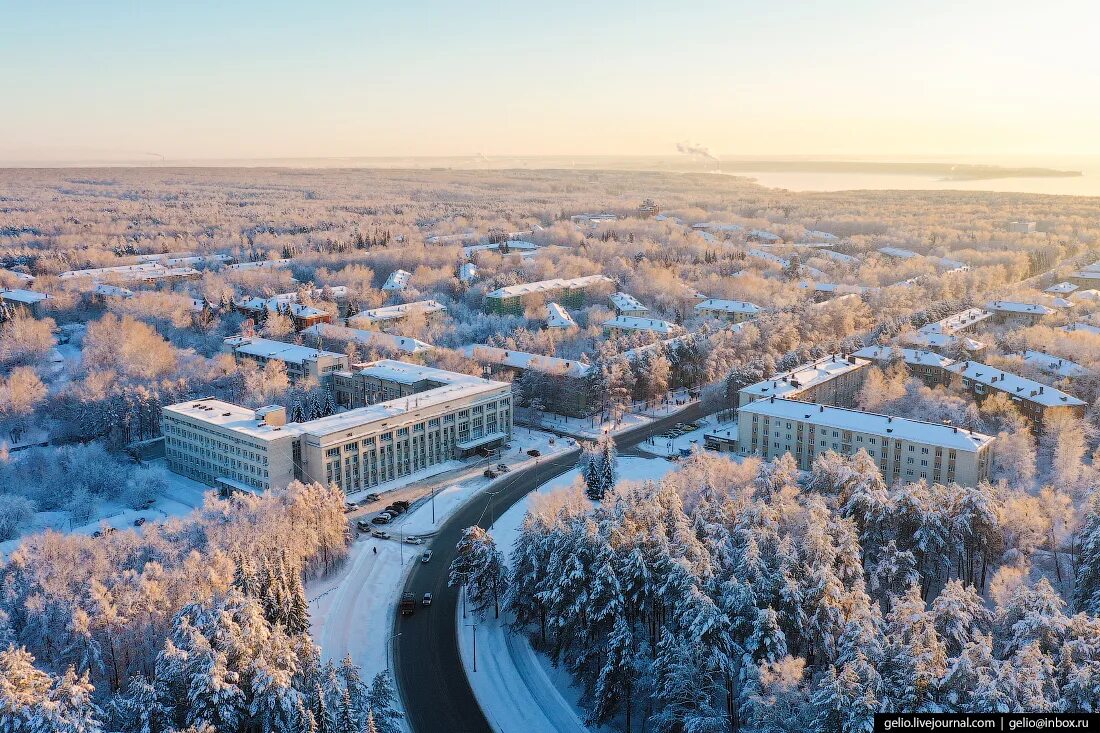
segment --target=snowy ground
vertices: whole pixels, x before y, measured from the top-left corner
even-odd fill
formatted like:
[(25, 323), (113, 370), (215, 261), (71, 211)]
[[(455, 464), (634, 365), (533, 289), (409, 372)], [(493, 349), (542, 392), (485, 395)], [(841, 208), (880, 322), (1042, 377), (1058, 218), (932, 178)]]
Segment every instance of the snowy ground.
[(562, 434), (585, 440), (600, 438), (606, 432), (614, 435), (652, 422), (651, 418), (631, 413), (623, 415), (619, 421), (601, 421), (598, 416), (587, 418), (572, 418), (551, 413), (537, 413), (520, 408), (524, 412), (523, 423), (552, 430)]
[[(582, 733), (592, 730), (604, 730), (584, 726), (585, 714), (579, 704), (581, 691), (572, 687), (570, 675), (563, 669), (554, 667), (546, 656), (534, 650), (525, 635), (513, 633), (504, 626), (505, 617), (494, 619), (491, 611), (477, 622), (476, 631), (465, 624), (474, 624), (473, 618), (461, 619), (461, 604), (458, 610), (459, 647), (471, 686), (485, 715), (498, 733), (517, 731), (525, 733)], [(509, 558), (530, 499), (528, 495), (501, 516), (490, 530), (502, 552)], [(631, 457), (619, 457), (620, 479), (636, 481), (660, 478), (672, 470), (675, 465), (662, 460)], [(576, 471), (571, 471), (539, 487), (533, 494), (551, 494), (567, 489), (580, 474)], [(475, 632), (477, 645), (475, 673), (473, 644)]]
[(677, 390), (668, 394), (665, 400), (656, 403), (646, 402), (638, 402), (633, 405), (632, 412), (654, 418), (664, 417), (682, 410), (699, 401), (691, 398), (687, 390)]
[(695, 421), (702, 426), (677, 437), (668, 437), (664, 435), (657, 435), (637, 445), (637, 450), (660, 456), (678, 455), (681, 450), (692, 450), (697, 447), (701, 448), (704, 443), (704, 433), (714, 428), (716, 419), (712, 416), (708, 416)]

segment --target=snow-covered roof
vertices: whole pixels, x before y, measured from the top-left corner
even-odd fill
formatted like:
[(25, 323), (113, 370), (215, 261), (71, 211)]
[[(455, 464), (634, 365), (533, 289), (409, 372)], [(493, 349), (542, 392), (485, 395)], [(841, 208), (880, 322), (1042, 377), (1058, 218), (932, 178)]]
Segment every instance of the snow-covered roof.
[(560, 304), (551, 302), (546, 305), (546, 324), (548, 328), (572, 328), (578, 326), (573, 318)]
[(104, 297), (112, 297), (129, 298), (134, 296), (134, 292), (128, 289), (113, 285), (100, 283), (96, 285), (93, 291), (95, 294)]
[(446, 311), (446, 307), (434, 300), (423, 300), (362, 311), (352, 316), (347, 319), (349, 324), (371, 324), (402, 319), (414, 313), (429, 315), (440, 312)]
[(943, 368), (956, 362), (952, 359), (948, 358), (932, 351), (920, 349), (902, 348), (897, 348), (889, 346), (867, 346), (857, 351), (852, 355), (861, 358), (868, 359), (878, 362), (887, 362), (899, 357), (903, 359), (908, 366), (929, 366)]
[(1090, 370), (1072, 361), (1043, 352), (1034, 350), (1025, 350), (1023, 357), (1025, 362), (1045, 373), (1066, 378), (1073, 378), (1085, 376), (1091, 373)]
[(552, 375), (578, 378), (586, 375), (592, 366), (579, 361), (563, 359), (524, 352), (475, 344), (462, 347), (461, 352), (468, 358), (483, 363), (496, 364), (513, 368), (532, 371)]
[(263, 412), (271, 408), (262, 408), (255, 410), (212, 398), (205, 398), (163, 407), (163, 411), (193, 418), (202, 422), (219, 426), (255, 439), (266, 441), (302, 434), (301, 425), (293, 423), (279, 426), (266, 425), (263, 420)]
[(755, 248), (751, 248), (747, 250), (746, 254), (750, 256), (787, 267), (790, 265), (790, 261), (769, 252)]
[(820, 255), (828, 257), (836, 261), (847, 264), (857, 264), (861, 261), (858, 258), (845, 254), (831, 250), (826, 249), (819, 252)]
[(345, 358), (345, 355), (309, 347), (256, 337), (238, 336), (232, 336), (224, 339), (225, 345), (231, 348), (234, 352), (278, 360), (294, 364), (301, 364), (323, 357)]
[(28, 304), (34, 304), (45, 300), (49, 297), (46, 294), (28, 290), (20, 289), (0, 289), (0, 300), (6, 300)]
[(924, 325), (918, 331), (923, 334), (937, 334), (952, 335), (963, 329), (990, 318), (992, 314), (980, 308), (971, 308), (938, 321)]
[(711, 313), (744, 314), (756, 315), (761, 311), (760, 307), (750, 302), (734, 300), (712, 299), (708, 299), (694, 306), (694, 309), (700, 313)]
[(274, 269), (289, 266), (293, 261), (288, 258), (276, 259), (263, 260), (226, 265), (225, 270), (231, 270), (240, 271), (258, 269)]
[(603, 322), (602, 327), (610, 329), (653, 332), (665, 335), (670, 335), (679, 330), (679, 326), (659, 319), (652, 319), (643, 317), (625, 316), (617, 316)]
[(879, 248), (877, 251), (882, 254), (891, 257), (903, 259), (911, 259), (921, 256), (917, 253), (906, 249), (888, 246)]
[(1094, 262), (1083, 267), (1081, 271), (1094, 272), (1100, 271), (1100, 259)]
[(495, 242), (472, 245), (468, 245), (463, 248), (464, 256), (468, 257), (477, 252), (484, 251), (492, 251), (501, 250), (505, 244), (510, 252), (533, 252), (538, 250), (539, 246), (532, 242), (519, 240), (502, 243)]
[(1078, 290), (1071, 294), (1068, 298), (1072, 301), (1100, 301), (1100, 290), (1092, 289), (1084, 289), (1082, 290)]
[(779, 398), (757, 401), (740, 408), (741, 415), (752, 414), (782, 419), (803, 420), (831, 428), (881, 436), (970, 452), (976, 452), (994, 441), (995, 437), (940, 423), (933, 423), (839, 407), (835, 407)]
[(1077, 322), (1066, 326), (1063, 326), (1061, 330), (1072, 333), (1073, 332), (1081, 332), (1096, 335), (1100, 335), (1100, 327), (1090, 324), (1082, 322)]
[(391, 272), (382, 288), (385, 291), (397, 291), (404, 290), (407, 286), (411, 277), (411, 273), (400, 269), (395, 271)]
[(1056, 311), (1052, 308), (1036, 303), (997, 300), (986, 304), (986, 309), (991, 311), (1004, 313), (1019, 314), (1053, 315)]
[(32, 282), (36, 279), (33, 275), (15, 270), (0, 268), (0, 272), (6, 273), (6, 274), (24, 282)]
[(168, 267), (156, 262), (88, 269), (62, 272), (59, 276), (62, 280), (72, 281), (93, 278), (97, 279), (106, 278), (130, 281), (151, 280), (179, 277), (187, 277), (199, 275), (198, 271), (188, 267)]
[(1100, 280), (1100, 270), (1087, 269), (1072, 273), (1071, 276), (1078, 279), (1089, 280)]
[(749, 237), (756, 240), (773, 242), (782, 240), (780, 236), (766, 230), (758, 229), (752, 229), (749, 233)]
[(825, 293), (846, 294), (851, 294), (858, 295), (868, 291), (871, 289), (864, 286), (818, 282), (813, 282), (804, 280), (800, 282), (798, 287), (802, 289), (808, 289), (812, 288), (815, 292)]
[(902, 337), (906, 342), (916, 346), (921, 346), (931, 348), (946, 348), (958, 342), (964, 348), (969, 351), (978, 351), (986, 348), (986, 343), (960, 335), (937, 333), (910, 332)]
[(840, 241), (840, 237), (834, 234), (828, 232), (817, 230), (807, 230), (803, 236), (804, 243), (824, 242), (831, 243)]
[(1048, 407), (1063, 406), (1076, 406), (1085, 405), (1083, 401), (1054, 388), (976, 361), (957, 362), (946, 369), (964, 378), (992, 387), (1020, 398), (1029, 400)]
[(301, 331), (305, 338), (318, 337), (341, 341), (351, 341), (365, 346), (386, 348), (407, 353), (418, 353), (436, 348), (432, 344), (410, 337), (390, 334), (372, 330), (365, 330), (331, 324), (322, 323), (311, 326)]
[(326, 315), (326, 312), (308, 305), (301, 304), (281, 296), (277, 296), (267, 299), (255, 297), (240, 299), (236, 304), (238, 308), (252, 312), (262, 311), (277, 312), (288, 312), (295, 318), (307, 319)]
[(1078, 289), (1078, 286), (1067, 281), (1063, 281), (1045, 289), (1044, 292), (1061, 295), (1072, 293)]
[(488, 293), (486, 297), (497, 298), (506, 298), (567, 289), (586, 288), (597, 284), (614, 282), (609, 278), (603, 275), (591, 275), (569, 279), (554, 279), (503, 287)]
[(699, 230), (731, 232), (738, 232), (743, 230), (743, 226), (736, 224), (710, 221), (696, 223), (692, 225), (692, 229)]
[(855, 357), (835, 354), (819, 360), (805, 364), (783, 373), (779, 373), (770, 378), (742, 388), (741, 392), (758, 397), (781, 396), (802, 391), (808, 388), (831, 380), (849, 372), (866, 367), (869, 361)]
[(471, 282), (477, 278), (478, 271), (477, 266), (472, 263), (465, 263), (459, 268), (459, 272), (458, 276), (461, 281), (467, 283)]
[(622, 292), (616, 292), (609, 297), (611, 304), (617, 311), (640, 312), (645, 312), (650, 310), (645, 306), (632, 295)]

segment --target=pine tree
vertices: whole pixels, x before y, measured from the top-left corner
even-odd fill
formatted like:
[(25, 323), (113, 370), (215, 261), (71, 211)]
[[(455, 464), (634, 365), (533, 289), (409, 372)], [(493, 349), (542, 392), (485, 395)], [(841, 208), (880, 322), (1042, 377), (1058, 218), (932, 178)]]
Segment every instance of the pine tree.
[(1077, 609), (1095, 616), (1100, 616), (1100, 492), (1096, 492), (1091, 499), (1080, 530), (1080, 549), (1074, 594), (1074, 598)]
[(475, 525), (466, 529), (456, 547), (455, 556), (450, 567), (449, 586), (465, 585), (467, 597), (476, 612), (483, 612), (490, 604), (494, 607), (495, 617), (499, 618), (500, 603), (507, 591), (509, 580), (503, 556), (491, 535), (484, 529)]
[(607, 435), (601, 440), (599, 464), (599, 477), (598, 482), (601, 500), (613, 491), (617, 482), (617, 458), (615, 442), (612, 436)]
[(369, 714), (378, 733), (401, 733), (401, 725), (398, 721), (404, 717), (396, 708), (396, 695), (387, 672), (378, 672), (372, 681), (368, 698)]

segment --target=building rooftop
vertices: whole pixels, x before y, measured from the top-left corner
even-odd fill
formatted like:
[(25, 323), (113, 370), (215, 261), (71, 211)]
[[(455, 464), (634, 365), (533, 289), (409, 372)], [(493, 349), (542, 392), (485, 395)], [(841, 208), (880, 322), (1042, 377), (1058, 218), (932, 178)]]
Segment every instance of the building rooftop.
[(1074, 302), (1091, 301), (1100, 301), (1100, 290), (1092, 289), (1080, 289), (1069, 295), (1070, 300)]
[(45, 300), (49, 297), (46, 294), (23, 289), (0, 289), (0, 300), (6, 300), (28, 304), (34, 304)]
[(548, 328), (570, 328), (577, 327), (577, 324), (573, 318), (560, 304), (551, 302), (546, 305), (546, 324)]
[(1073, 378), (1085, 376), (1091, 373), (1090, 370), (1070, 360), (1036, 350), (1026, 350), (1022, 358), (1025, 362), (1045, 373), (1064, 378)]
[(475, 344), (463, 347), (461, 351), (467, 358), (483, 363), (496, 364), (517, 369), (528, 370), (550, 375), (578, 378), (585, 376), (591, 370), (591, 365), (579, 361), (563, 359), (524, 352)]
[(551, 292), (564, 289), (586, 288), (597, 284), (614, 282), (609, 278), (602, 275), (587, 276), (569, 279), (554, 279), (504, 287), (488, 293), (486, 297), (495, 298), (508, 298), (546, 292)]
[[(1075, 278), (1089, 280), (1100, 280), (1100, 269), (1086, 269), (1081, 271), (1073, 272), (1070, 276)], [(1095, 264), (1089, 268), (1096, 267)]]
[(1047, 407), (1085, 405), (1083, 401), (1054, 388), (976, 361), (964, 361), (948, 366), (947, 370), (978, 383), (990, 386), (1016, 397), (1029, 400)]
[(918, 331), (923, 334), (936, 334), (953, 335), (959, 331), (990, 318), (992, 314), (980, 308), (971, 308), (938, 321), (924, 325)]
[(395, 271), (391, 272), (382, 288), (385, 291), (397, 291), (404, 290), (407, 286), (411, 278), (411, 273), (400, 269)]
[(1082, 322), (1077, 322), (1066, 326), (1063, 326), (1061, 330), (1072, 333), (1073, 332), (1081, 332), (1096, 335), (1100, 335), (1100, 327), (1090, 324)]
[(255, 439), (266, 441), (302, 434), (301, 426), (294, 423), (278, 426), (266, 425), (262, 417), (263, 412), (270, 408), (251, 409), (212, 398), (205, 398), (163, 407), (163, 411), (189, 417), (234, 431)]
[(746, 255), (753, 257), (777, 264), (787, 268), (790, 265), (790, 261), (774, 254), (757, 248), (751, 248), (746, 251)]
[(432, 344), (410, 337), (390, 334), (372, 330), (365, 330), (331, 324), (320, 323), (309, 327), (301, 332), (305, 338), (313, 338), (320, 337), (334, 340), (354, 342), (366, 346), (386, 348), (407, 353), (417, 353), (434, 349)]
[(905, 348), (900, 348), (889, 346), (867, 346), (853, 353), (857, 357), (882, 362), (900, 358), (904, 360), (906, 364), (913, 366), (930, 366), (944, 368), (951, 364), (955, 363), (954, 360), (928, 350)]
[(650, 310), (633, 296), (623, 292), (617, 292), (608, 297), (615, 310), (623, 311), (642, 312)]
[(504, 243), (496, 242), (464, 246), (463, 250), (464, 256), (469, 257), (477, 252), (484, 251), (492, 251), (501, 250), (506, 243), (509, 252), (513, 252), (530, 253), (538, 250), (539, 246), (532, 242), (520, 240), (515, 240)]
[(762, 310), (759, 306), (747, 301), (715, 299), (708, 299), (694, 306), (695, 310), (699, 312), (716, 312), (732, 314), (738, 313), (756, 315)]
[(393, 305), (359, 312), (347, 319), (349, 323), (364, 323), (369, 324), (402, 319), (414, 313), (420, 313), (426, 315), (446, 311), (446, 307), (434, 300), (425, 300), (408, 303)]
[(836, 261), (846, 264), (857, 264), (861, 261), (856, 257), (831, 250), (821, 250), (819, 254), (830, 258)]
[(224, 339), (225, 345), (231, 347), (233, 351), (265, 358), (271, 358), (295, 364), (300, 364), (323, 357), (347, 358), (342, 354), (258, 337), (232, 336)]
[(226, 265), (224, 269), (240, 271), (245, 270), (260, 269), (279, 268), (291, 265), (292, 260), (288, 258), (282, 259), (277, 259), (263, 260)]
[(1072, 293), (1078, 289), (1078, 286), (1067, 281), (1063, 281), (1045, 289), (1044, 292), (1061, 295)]
[(289, 300), (281, 295), (266, 299), (257, 297), (250, 297), (237, 301), (236, 305), (241, 309), (253, 312), (266, 310), (272, 312), (280, 311), (284, 312), (288, 311), (293, 317), (307, 319), (326, 315), (326, 312), (314, 307), (298, 303), (293, 300)]
[(838, 429), (887, 436), (891, 438), (932, 445), (970, 452), (975, 452), (994, 441), (995, 437), (944, 424), (920, 421), (845, 408), (835, 407), (778, 398), (755, 401), (741, 408), (739, 420), (748, 419), (744, 416), (756, 414), (780, 419), (809, 420), (816, 424)]
[(920, 257), (918, 253), (906, 249), (888, 246), (879, 248), (877, 251), (882, 254), (891, 257), (903, 259), (910, 259)]
[(130, 298), (134, 296), (134, 292), (128, 289), (113, 285), (100, 283), (96, 285), (93, 291), (96, 295), (107, 297), (111, 297)]
[(602, 327), (612, 329), (655, 332), (664, 335), (670, 335), (680, 329), (677, 325), (662, 320), (630, 316), (618, 316), (603, 322)]
[(978, 351), (986, 348), (986, 343), (960, 335), (937, 333), (910, 332), (902, 337), (906, 342), (915, 346), (934, 348), (946, 348), (958, 342), (968, 351)]
[(761, 398), (773, 396), (781, 396), (797, 392), (821, 383), (827, 382), (843, 374), (865, 367), (870, 362), (853, 356), (833, 355), (814, 362), (807, 363), (787, 372), (779, 373), (768, 379), (742, 388), (740, 392)]
[(1047, 316), (1057, 313), (1054, 309), (1044, 305), (1035, 303), (998, 300), (990, 302), (986, 305), (986, 309), (992, 311), (1005, 313), (1022, 314), (1035, 314)]

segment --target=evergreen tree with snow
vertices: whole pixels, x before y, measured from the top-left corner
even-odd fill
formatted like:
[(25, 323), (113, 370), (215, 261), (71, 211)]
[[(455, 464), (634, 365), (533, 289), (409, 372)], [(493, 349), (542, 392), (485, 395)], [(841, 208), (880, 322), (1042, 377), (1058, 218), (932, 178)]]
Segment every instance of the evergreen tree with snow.
[(967, 645), (976, 639), (978, 635), (991, 633), (993, 621), (993, 615), (973, 586), (967, 586), (957, 579), (952, 579), (946, 585), (939, 595), (932, 603), (931, 610), (937, 632), (945, 642), (948, 654), (953, 657), (958, 656)]
[(1074, 599), (1077, 609), (1095, 616), (1100, 616), (1100, 491), (1096, 491), (1090, 500), (1080, 530), (1080, 551), (1078, 557), (1074, 594)]
[(603, 498), (613, 491), (617, 483), (618, 476), (617, 455), (614, 438), (610, 435), (605, 435), (600, 442), (599, 475), (598, 483), (600, 492), (599, 499)]
[(170, 711), (162, 702), (163, 691), (158, 691), (156, 686), (140, 674), (131, 678), (126, 690), (113, 698), (108, 710), (110, 722), (114, 729), (128, 733), (160, 733), (172, 729)]
[(450, 567), (449, 582), (451, 586), (462, 585), (466, 587), (467, 598), (476, 612), (481, 613), (491, 604), (494, 608), (495, 617), (499, 618), (500, 603), (507, 591), (509, 579), (503, 555), (496, 546), (494, 538), (485, 530), (475, 525), (464, 530), (463, 535), (456, 547), (455, 556)]
[(368, 697), (368, 721), (373, 723), (377, 733), (401, 733), (402, 728), (399, 721), (404, 717), (398, 710), (396, 702), (397, 698), (389, 676), (387, 672), (379, 672), (372, 680)]

